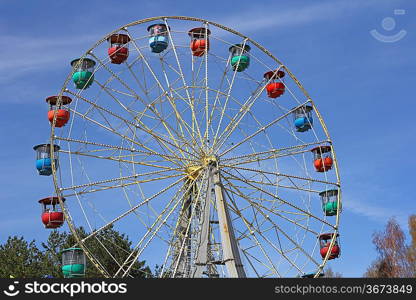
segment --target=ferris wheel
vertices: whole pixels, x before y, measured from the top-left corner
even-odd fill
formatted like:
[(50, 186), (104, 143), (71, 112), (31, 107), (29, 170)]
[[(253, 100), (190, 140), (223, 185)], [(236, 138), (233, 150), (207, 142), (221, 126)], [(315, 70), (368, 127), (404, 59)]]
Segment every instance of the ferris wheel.
[[(51, 123), (51, 143), (36, 146), (39, 175), (52, 175), (56, 195), (40, 200), (43, 207), (42, 220), (46, 228), (57, 228), (66, 222), (78, 241), (73, 249), (86, 255), (92, 266), (108, 277), (130, 277), (138, 260), (161, 266), (160, 277), (320, 277), (327, 261), (340, 256), (339, 221), (341, 210), (341, 187), (334, 147), (323, 119), (309, 95), (288, 68), (263, 47), (243, 34), (219, 24), (198, 18), (170, 16), (144, 19), (126, 25), (106, 35), (81, 56), (71, 62), (72, 69), (59, 94), (46, 99), (50, 106), (48, 117)], [(121, 259), (112, 255), (108, 243), (99, 233), (112, 226), (132, 240), (131, 250)], [(114, 262), (114, 268), (107, 269), (101, 261), (103, 255)], [(90, 243), (97, 240), (102, 250), (99, 255), (91, 250)], [(82, 226), (88, 231), (87, 236), (80, 236), (76, 228)]]

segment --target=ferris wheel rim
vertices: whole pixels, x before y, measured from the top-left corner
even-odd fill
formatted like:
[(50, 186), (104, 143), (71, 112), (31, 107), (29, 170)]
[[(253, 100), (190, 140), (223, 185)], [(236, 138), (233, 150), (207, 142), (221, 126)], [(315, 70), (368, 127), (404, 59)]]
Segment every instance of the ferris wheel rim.
[[(293, 80), (306, 97), (316, 113), (327, 137), (326, 141), (329, 145), (333, 145), (324, 121), (313, 101), (309, 95), (297, 79), (282, 62), (272, 55), (269, 51), (253, 40), (246, 36), (232, 29), (217, 23), (203, 19), (191, 17), (179, 16), (159, 16), (157, 17), (148, 18), (129, 23), (117, 29), (106, 35), (84, 54), (80, 59), (84, 59), (88, 55), (92, 54), (94, 49), (108, 39), (111, 35), (116, 33), (129, 27), (157, 20), (173, 19), (178, 20), (201, 22), (212, 25), (236, 35), (237, 35), (251, 43), (279, 64), (280, 68), (284, 69)], [(82, 242), (73, 226), (74, 226), (72, 219), (65, 206), (62, 200), (62, 196), (57, 177), (57, 169), (54, 162), (54, 154), (51, 150), (53, 180), (56, 192), (61, 206), (70, 229), (79, 244), (88, 255), (89, 251), (85, 249)], [(338, 167), (338, 163), (334, 149), (332, 146), (332, 150), (334, 162), (334, 168), (337, 180), (338, 191), (338, 203), (341, 204), (341, 196), (340, 181)], [(68, 76), (59, 94), (58, 102), (65, 96), (66, 88), (73, 73), (72, 71)], [(51, 129), (51, 145), (56, 140), (55, 129), (56, 118), (55, 117)], [(338, 233), (339, 215), (338, 211), (336, 217), (335, 233)], [(327, 262), (329, 255), (327, 255), (323, 261), (322, 266)], [(320, 267), (315, 277), (319, 276), (319, 275), (322, 270)], [(331, 246), (335, 243), (335, 239), (332, 239)], [(89, 257), (93, 261), (94, 263), (94, 257)], [(105, 272), (101, 272), (106, 276)]]

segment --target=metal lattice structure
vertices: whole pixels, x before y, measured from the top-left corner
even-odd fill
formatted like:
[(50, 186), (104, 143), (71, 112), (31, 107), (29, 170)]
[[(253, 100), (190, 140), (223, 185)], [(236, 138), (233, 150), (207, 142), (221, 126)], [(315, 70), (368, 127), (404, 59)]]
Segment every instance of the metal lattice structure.
[[(84, 88), (74, 87), (71, 82), (74, 71), (67, 77), (58, 97), (58, 105), (64, 95), (72, 98), (69, 108), (71, 117), (66, 127), (58, 128), (52, 124), (51, 143), (60, 145), (58, 169), (51, 151), (54, 185), (62, 207), (68, 225), (90, 262), (106, 277), (130, 277), (138, 259), (162, 266), (160, 277), (297, 277), (312, 272), (318, 277), (329, 258), (338, 231), (341, 202), (340, 181), (337, 162), (331, 139), (323, 119), (309, 95), (288, 68), (263, 47), (243, 34), (219, 24), (198, 18), (165, 16), (150, 18), (131, 23), (115, 30), (101, 39), (72, 65), (80, 65), (84, 61), (96, 63), (91, 80)], [(121, 260), (108, 251), (108, 242), (98, 234), (111, 226), (130, 237), (133, 241), (132, 250)], [(129, 57), (124, 63), (112, 64), (107, 52), (107, 40), (112, 34), (128, 35)], [(149, 34), (145, 28), (155, 23), (165, 24), (168, 47), (159, 53), (150, 52)], [(197, 26), (211, 32), (204, 37), (210, 49), (200, 56), (191, 55), (188, 31)], [(311, 148), (331, 145), (332, 169), (317, 173), (314, 168)], [(279, 98), (268, 98), (265, 88), (273, 78), (263, 78), (263, 72), (286, 73), (284, 80), (285, 93)], [(229, 48), (237, 44), (250, 51), (250, 66), (242, 71), (232, 67)], [(309, 130), (300, 133), (293, 125), (293, 112), (310, 106), (315, 121)], [(319, 192), (336, 189), (336, 215), (328, 216), (323, 213)], [(102, 246), (101, 256), (106, 255), (115, 262), (111, 271), (102, 264), (98, 255), (90, 250), (88, 242), (94, 239)], [(328, 253), (321, 259), (318, 236), (324, 232), (333, 233)], [(75, 229), (81, 225), (90, 232), (82, 239)]]

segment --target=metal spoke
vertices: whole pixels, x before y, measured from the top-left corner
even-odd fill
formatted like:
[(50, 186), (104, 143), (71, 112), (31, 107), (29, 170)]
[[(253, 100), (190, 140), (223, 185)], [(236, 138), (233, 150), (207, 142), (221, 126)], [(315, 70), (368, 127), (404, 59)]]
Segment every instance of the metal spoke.
[[(180, 203), (182, 202), (183, 198), (177, 198), (179, 194), (185, 186), (184, 184), (175, 194), (162, 211), (154, 222), (149, 228), (134, 248), (123, 264), (121, 265), (119, 269), (115, 275), (116, 276), (121, 272), (130, 259), (131, 261), (129, 266), (125, 271), (124, 269), (123, 277), (126, 275), (146, 247), (158, 233), (161, 227), (165, 224), (167, 220), (172, 214)], [(152, 234), (146, 244), (142, 246), (142, 245), (149, 234)], [(170, 210), (164, 218), (165, 214), (171, 206), (173, 206)], [(158, 225), (158, 226), (155, 230), (154, 228)]]
[[(175, 174), (173, 175), (168, 175), (160, 177), (145, 179), (140, 180), (136, 180), (132, 182), (120, 184), (109, 186), (105, 186), (101, 188), (81, 191), (80, 192), (76, 192), (72, 194), (66, 194), (62, 196), (66, 198), (73, 196), (94, 193), (108, 190), (112, 189), (123, 188), (127, 186), (139, 184), (137, 183), (145, 183), (172, 178), (174, 177), (183, 176), (183, 174)], [(85, 184), (81, 186), (82, 187), (88, 187), (92, 186), (99, 185), (102, 183), (100, 182), (92, 182), (94, 183)], [(70, 186), (72, 187), (61, 188), (62, 191), (67, 190), (71, 190), (75, 189), (80, 188), (79, 186)], [(118, 179), (109, 179), (109, 183), (110, 182), (117, 180)]]
[[(320, 218), (301, 208), (293, 204), (288, 201), (281, 198), (263, 189), (252, 183), (248, 182), (246, 184), (257, 190), (274, 198), (299, 211), (325, 224), (334, 229), (336, 229), (335, 226)], [(233, 175), (232, 174), (226, 171), (227, 170), (221, 170), (225, 173), (229, 175)]]
[[(178, 162), (181, 160), (185, 160), (191, 162), (195, 162), (197, 161), (189, 158), (182, 158), (179, 160), (177, 156), (173, 156), (161, 154), (153, 151), (151, 152), (140, 150), (139, 149), (122, 147), (114, 145), (105, 144), (96, 142), (80, 140), (76, 139), (55, 136), (55, 139), (70, 142), (78, 143), (87, 145), (91, 145), (99, 147), (102, 147), (109, 150), (119, 150), (126, 151), (134, 153), (140, 153), (148, 156), (153, 155), (158, 156), (167, 161), (177, 160)], [(81, 153), (85, 153), (85, 151), (83, 152), (79, 152)]]
[[(158, 141), (159, 141), (166, 147), (164, 148), (168, 149), (173, 155), (175, 152), (169, 148), (166, 144), (176, 148), (180, 152), (184, 151), (178, 145), (168, 141), (155, 133), (155, 132), (148, 128), (141, 122), (139, 122), (140, 126), (129, 121), (109, 110), (105, 108), (100, 106), (97, 104), (90, 101), (84, 97), (77, 96), (82, 100), (103, 111), (119, 119), (127, 124), (132, 126), (143, 131), (152, 136)], [(72, 111), (79, 115), (83, 118), (89, 120), (94, 123), (99, 123), (103, 128), (108, 129), (105, 125), (100, 124), (99, 122), (95, 121), (88, 117), (76, 111)], [(148, 150), (148, 147), (134, 140), (130, 139), (126, 137), (125, 138), (134, 143)], [(186, 153), (192, 156), (196, 156), (193, 153), (187, 152)], [(108, 130), (113, 132), (115, 131), (110, 129)], [(174, 138), (173, 141), (177, 141)], [(158, 152), (152, 151), (156, 153)]]
[[(237, 74), (237, 70), (238, 66), (237, 66), (234, 71), (233, 74), (227, 93), (226, 99), (224, 100), (224, 104), (222, 108), (222, 113), (221, 113), (219, 122), (214, 138), (213, 144), (215, 145), (217, 141), (218, 136), (222, 122), (224, 114), (227, 108), (229, 98), (231, 94), (232, 90), (235, 80)], [(246, 38), (243, 42), (243, 44), (242, 48), (244, 49), (247, 41)]]
[(237, 170), (250, 171), (255, 173), (264, 174), (268, 174), (280, 177), (283, 177), (297, 179), (306, 181), (311, 182), (316, 182), (325, 184), (338, 186), (338, 183), (330, 182), (312, 178), (303, 177), (292, 175), (275, 172), (273, 172), (257, 169), (242, 167), (238, 167), (234, 165), (230, 166), (226, 165), (221, 166), (224, 167), (229, 167), (232, 169)]
[[(255, 204), (255, 209), (266, 219), (272, 224), (274, 228), (275, 228), (290, 241), (296, 246), (296, 249), (298, 249), (302, 252), (314, 263), (318, 266), (320, 265), (318, 264), (314, 258), (310, 256), (308, 252), (304, 249), (296, 242), (283, 230), (274, 222), (256, 205)], [(267, 239), (268, 238), (262, 237), (269, 242), (276, 251), (280, 252), (280, 253), (287, 261), (293, 265), (301, 272), (301, 269), (294, 264), (290, 259), (288, 259), (286, 255), (284, 255), (282, 250), (278, 250), (276, 246)], [(238, 192), (239, 196), (244, 199), (247, 200), (247, 199), (239, 190)], [(232, 183), (228, 181), (231, 187), (235, 188), (236, 189), (232, 184)], [(297, 227), (298, 226), (300, 225), (296, 223)], [(315, 234), (316, 233), (312, 231), (312, 233), (314, 233)], [(260, 232), (258, 234), (262, 235)]]
[[(83, 156), (100, 159), (109, 160), (111, 161), (122, 162), (130, 164), (134, 164), (151, 167), (164, 169), (166, 170), (161, 172), (172, 171), (183, 171), (183, 168), (175, 168), (159, 165), (151, 164), (150, 162), (142, 161), (133, 161), (119, 158), (122, 156), (115, 157), (109, 156), (105, 156), (93, 155), (77, 151), (67, 151), (62, 149), (58, 152), (65, 153), (71, 155), (78, 155)], [(162, 160), (159, 162), (166, 162), (166, 160)]]
[(140, 203), (131, 208), (122, 214), (93, 232), (81, 240), (81, 242), (84, 242), (89, 239), (95, 236), (100, 232), (108, 228), (116, 222), (120, 220), (136, 210), (142, 206), (146, 204), (155, 198), (164, 193), (181, 182), (184, 178), (181, 178), (176, 181), (153, 195), (152, 196), (147, 198)]
[[(272, 121), (266, 125), (262, 127), (252, 134), (245, 138), (241, 141), (220, 154), (220, 156), (223, 156), (233, 150), (247, 141), (251, 139), (260, 133), (264, 131), (278, 122), (284, 119), (289, 115), (294, 112), (297, 108), (308, 103), (309, 102), (304, 102), (306, 103), (302, 104), (299, 106), (280, 116)], [(265, 85), (262, 90), (263, 92), (263, 90), (266, 85)]]
[(185, 88), (186, 93), (189, 100), (189, 104), (191, 109), (192, 115), (192, 124), (195, 124), (198, 135), (199, 138), (202, 145), (204, 144), (200, 129), (198, 123), (196, 119), (194, 108), (194, 100), (191, 96), (189, 92), (189, 89), (184, 76), (182, 68), (176, 49), (166, 18), (164, 18), (164, 22), (167, 28), (167, 30), (169, 38), (170, 43), (171, 43), (174, 54), (181, 77), (183, 85)]

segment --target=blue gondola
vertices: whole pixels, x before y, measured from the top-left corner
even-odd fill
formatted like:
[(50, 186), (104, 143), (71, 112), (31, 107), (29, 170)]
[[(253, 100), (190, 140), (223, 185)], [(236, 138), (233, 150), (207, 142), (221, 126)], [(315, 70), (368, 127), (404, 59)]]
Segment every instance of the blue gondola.
[[(40, 175), (46, 176), (50, 176), (52, 173), (52, 165), (50, 144), (41, 144), (33, 147), (33, 148), (36, 152), (36, 167)], [(58, 145), (53, 145), (54, 149), (54, 162), (57, 169), (58, 167), (58, 152), (60, 148)]]
[(149, 40), (149, 45), (153, 53), (160, 53), (165, 50), (168, 46), (168, 27), (164, 24), (154, 24), (150, 26), (147, 29), (150, 35)]
[(297, 132), (304, 132), (312, 128), (313, 123), (312, 112), (313, 109), (312, 106), (305, 105), (298, 108), (293, 112), (294, 118), (294, 124)]

